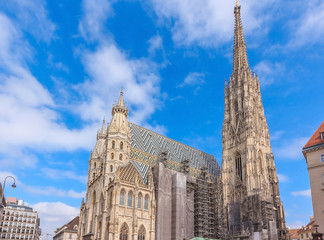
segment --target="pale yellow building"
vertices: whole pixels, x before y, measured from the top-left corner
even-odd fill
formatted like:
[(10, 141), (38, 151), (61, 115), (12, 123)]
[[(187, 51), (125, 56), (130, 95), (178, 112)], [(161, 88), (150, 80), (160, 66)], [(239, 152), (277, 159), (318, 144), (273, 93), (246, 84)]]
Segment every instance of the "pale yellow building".
[(313, 210), (315, 219), (315, 223), (319, 225), (318, 231), (321, 233), (324, 233), (324, 122), (323, 122), (306, 144), (303, 149), (303, 153), (306, 159), (309, 175), (311, 189), (311, 193), (313, 206)]
[(77, 238), (77, 234), (79, 222), (79, 216), (76, 217), (68, 223), (64, 225), (55, 231), (55, 233), (53, 237), (53, 240), (76, 240)]

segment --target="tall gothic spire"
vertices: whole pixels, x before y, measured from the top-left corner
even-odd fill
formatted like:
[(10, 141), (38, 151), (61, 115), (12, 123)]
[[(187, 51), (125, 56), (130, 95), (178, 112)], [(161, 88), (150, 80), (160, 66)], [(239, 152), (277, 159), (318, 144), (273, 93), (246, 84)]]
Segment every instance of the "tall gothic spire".
[(250, 72), (247, 55), (246, 46), (242, 24), (240, 11), (241, 7), (238, 3), (238, 1), (236, 1), (236, 5), (234, 9), (235, 21), (234, 37), (233, 58), (233, 78), (237, 78), (239, 74), (248, 71)]

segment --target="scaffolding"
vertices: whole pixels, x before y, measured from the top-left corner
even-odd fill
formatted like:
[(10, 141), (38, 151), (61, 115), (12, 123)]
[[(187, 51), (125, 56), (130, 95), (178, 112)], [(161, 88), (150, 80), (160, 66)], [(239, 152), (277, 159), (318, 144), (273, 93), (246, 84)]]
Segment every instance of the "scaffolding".
[(205, 166), (201, 168), (201, 174), (197, 179), (195, 192), (194, 197), (194, 208), (195, 206), (194, 215), (194, 232), (196, 237), (212, 238), (216, 237), (215, 210), (216, 203), (215, 200), (215, 190), (212, 182), (209, 182), (207, 176), (207, 169), (209, 169)]

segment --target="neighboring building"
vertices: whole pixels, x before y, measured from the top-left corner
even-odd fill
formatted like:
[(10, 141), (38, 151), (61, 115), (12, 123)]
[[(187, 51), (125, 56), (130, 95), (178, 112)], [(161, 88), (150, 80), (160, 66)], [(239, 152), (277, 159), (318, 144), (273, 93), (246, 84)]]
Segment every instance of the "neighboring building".
[(319, 225), (318, 232), (324, 233), (324, 122), (323, 122), (306, 144), (303, 149), (303, 153), (305, 157), (308, 169), (311, 189), (311, 193), (312, 199), (315, 222)]
[(314, 217), (312, 217), (311, 216), (310, 221), (306, 226), (302, 226), (302, 228), (298, 230), (299, 239), (302, 240), (312, 240), (313, 238), (312, 234), (316, 232), (316, 228), (314, 226), (315, 224)]
[(53, 240), (76, 240), (77, 238), (77, 234), (79, 222), (79, 216), (76, 217), (68, 223), (64, 225), (60, 228), (55, 231), (55, 236), (54, 234)]
[[(0, 202), (0, 220), (1, 222), (3, 212), (4, 210), (5, 205), (6, 207), (6, 202), (5, 197), (3, 194), (3, 199), (0, 200), (1, 201), (3, 202)], [(0, 199), (1, 197), (2, 196), (3, 192), (2, 184), (0, 182)]]
[(300, 240), (298, 232), (300, 229), (291, 229), (287, 230), (289, 231), (289, 240)]
[(25, 206), (23, 200), (16, 201), (18, 200), (16, 198), (8, 197), (7, 200), (7, 205), (4, 210), (0, 226), (0, 239), (13, 239), (34, 240), (38, 240), (41, 234), (40, 225), (40, 220), (36, 211), (34, 211), (30, 206)]
[(283, 208), (280, 198), (277, 173), (271, 148), (269, 132), (262, 105), (259, 80), (251, 71), (249, 67), (240, 14), (240, 7), (237, 3), (234, 10), (235, 17), (233, 74), (230, 79), (229, 86), (225, 85), (225, 110), (223, 126), (223, 148), (222, 171), (213, 156), (136, 125), (128, 121), (128, 109), (125, 105), (122, 91), (118, 103), (113, 106), (111, 121), (107, 128), (104, 120), (101, 130), (97, 132), (97, 143), (90, 155), (87, 187), (86, 202), (82, 201), (80, 211), (80, 220), (77, 239), (126, 240), (180, 240), (198, 237), (214, 239), (219, 237), (235, 239), (266, 240), (288, 239), (285, 223)]

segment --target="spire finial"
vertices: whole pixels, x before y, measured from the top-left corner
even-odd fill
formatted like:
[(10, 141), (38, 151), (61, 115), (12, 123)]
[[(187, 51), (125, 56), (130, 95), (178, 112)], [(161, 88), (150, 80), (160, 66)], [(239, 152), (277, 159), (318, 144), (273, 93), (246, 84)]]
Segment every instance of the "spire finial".
[(240, 6), (239, 5), (239, 4), (238, 0), (236, 0), (236, 7)]

